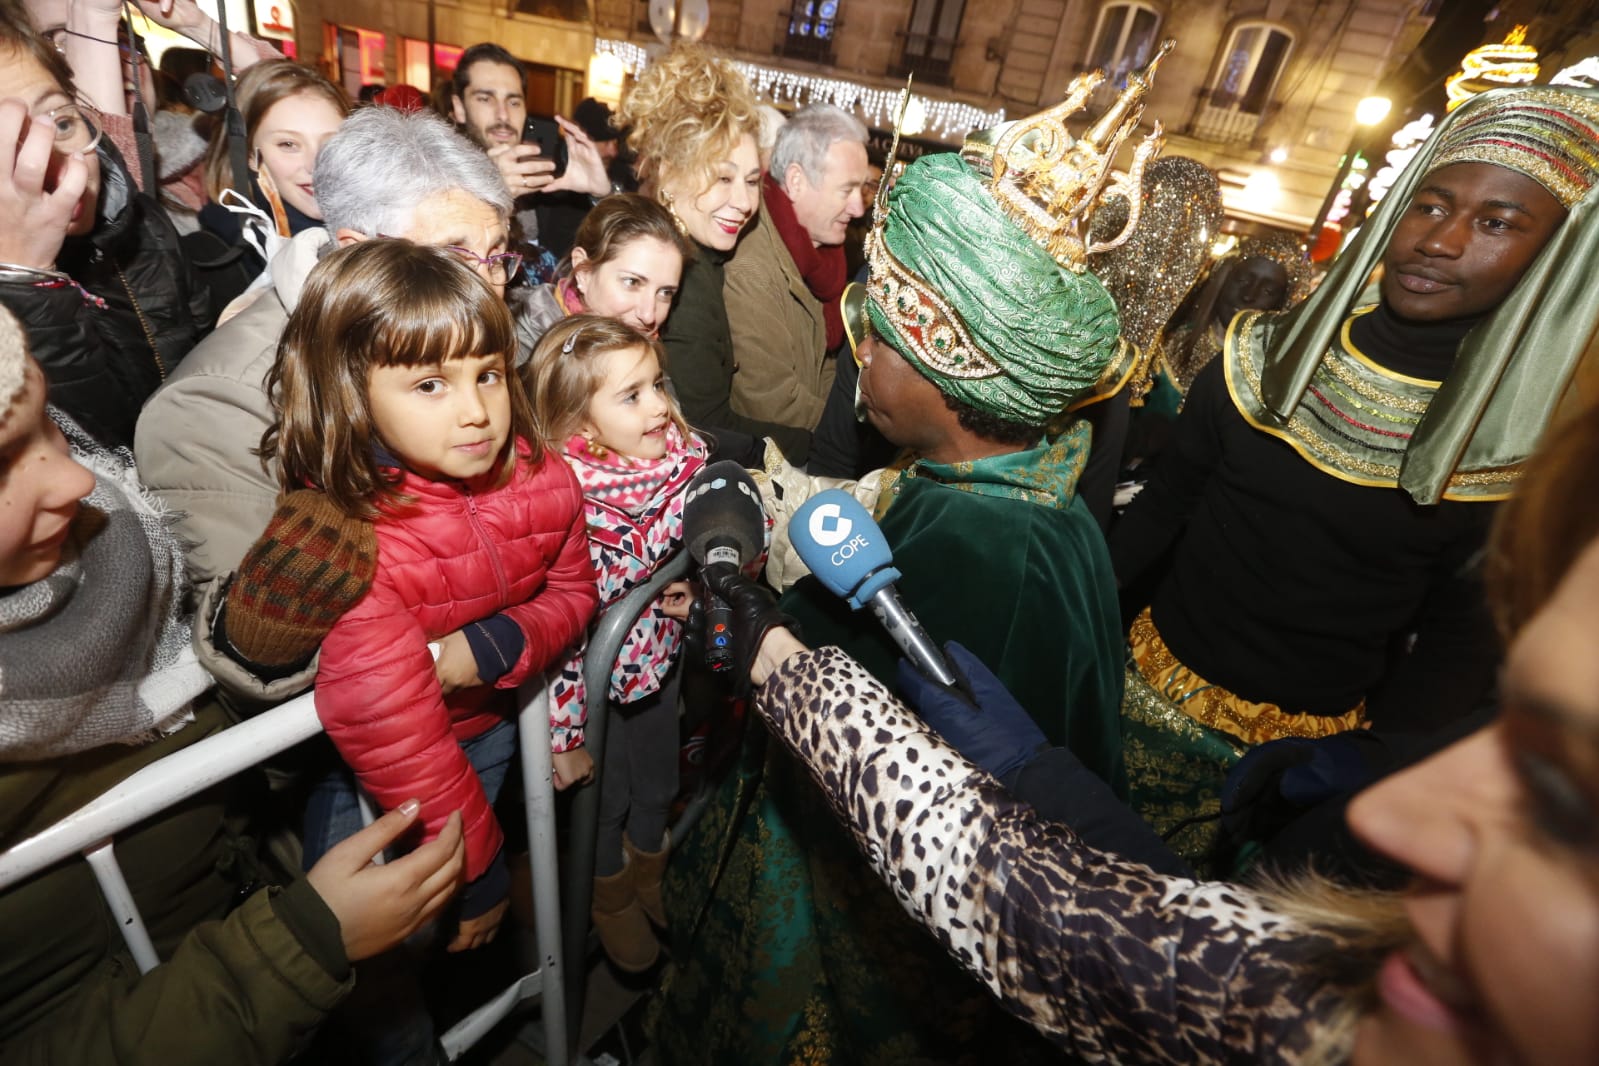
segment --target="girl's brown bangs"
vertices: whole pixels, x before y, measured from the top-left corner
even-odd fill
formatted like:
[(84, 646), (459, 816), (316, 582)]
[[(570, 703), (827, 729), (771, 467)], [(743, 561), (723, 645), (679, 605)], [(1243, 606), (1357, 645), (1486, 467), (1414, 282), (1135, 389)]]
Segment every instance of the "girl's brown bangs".
[(392, 305), (372, 315), (371, 366), (434, 366), (459, 357), (495, 354), (513, 355), (516, 341), (514, 325), (507, 307), (485, 286), (475, 284), (453, 292), (398, 293)]

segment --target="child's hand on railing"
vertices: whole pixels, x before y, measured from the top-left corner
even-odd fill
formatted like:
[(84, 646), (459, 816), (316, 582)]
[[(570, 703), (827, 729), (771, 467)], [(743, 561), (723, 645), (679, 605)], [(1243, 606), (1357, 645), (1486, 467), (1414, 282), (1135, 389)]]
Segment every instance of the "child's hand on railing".
[(485, 945), (494, 939), (508, 907), (508, 898), (501, 901), (489, 910), (475, 918), (464, 920), (459, 923), (457, 935), (447, 947), (447, 952), (457, 952), (469, 950)]
[(659, 603), (662, 613), (669, 617), (684, 622), (688, 621), (690, 608), (695, 596), (695, 587), (690, 581), (680, 580), (669, 584), (661, 591)]
[(469, 643), (463, 632), (459, 630), (437, 640), (438, 652), (435, 661), (435, 670), (443, 691), (446, 695), (460, 689), (482, 685), (478, 670), (478, 665)]
[(384, 865), (372, 865), (371, 860), (403, 835), (415, 822), (420, 803), (412, 798), (332, 848), (309, 872), (306, 878), (338, 920), (347, 958), (353, 962), (374, 956), (392, 948), (429, 921), (458, 890), (464, 867), (464, 843), (459, 812), (452, 813), (437, 838)]
[(562, 791), (572, 786), (586, 784), (594, 778), (594, 765), (591, 757), (585, 747), (580, 746), (564, 752), (552, 752), (552, 766), (554, 787), (556, 791)]

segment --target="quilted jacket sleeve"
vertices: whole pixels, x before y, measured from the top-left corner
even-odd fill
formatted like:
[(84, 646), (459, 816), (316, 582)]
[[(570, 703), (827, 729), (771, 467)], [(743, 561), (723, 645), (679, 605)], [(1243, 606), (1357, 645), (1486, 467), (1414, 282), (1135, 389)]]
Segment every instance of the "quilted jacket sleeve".
[[(270, 293), (248, 311), (208, 338), (190, 355), (194, 360), (151, 397), (139, 418), (134, 447), (142, 481), (176, 512), (176, 530), (189, 546), (187, 559), (190, 578), (197, 584), (214, 581), (237, 567), (273, 516), (279, 486), (254, 451), (271, 420), (272, 411), (261, 381), (285, 318), (280, 301)], [(217, 353), (226, 345), (248, 346), (251, 365), (237, 373), (204, 369), (222, 359)]]
[[(554, 558), (550, 560), (544, 587), (526, 602), (506, 608), (503, 613), (514, 620), (522, 630), (526, 642), (516, 665), (495, 683), (498, 688), (513, 688), (532, 674), (555, 664), (584, 631), (598, 606), (597, 578), (591, 561), (580, 489), (567, 464), (552, 457), (545, 462), (547, 476), (560, 478), (551, 494), (562, 502), (560, 514), (564, 521), (565, 535)], [(555, 751), (564, 751), (582, 744), (581, 704), (575, 713), (564, 713), (552, 703), (552, 727)]]
[(315, 695), (317, 713), (326, 731), (368, 795), (386, 812), (413, 796), (421, 801), (422, 843), (437, 836), (452, 811), (461, 811), (466, 850), (466, 881), (475, 881), (486, 871), (502, 846), (503, 835), (475, 771), (455, 738), (423, 629), (394, 590), (388, 575), (380, 570), (368, 595), (337, 623), (323, 642)]

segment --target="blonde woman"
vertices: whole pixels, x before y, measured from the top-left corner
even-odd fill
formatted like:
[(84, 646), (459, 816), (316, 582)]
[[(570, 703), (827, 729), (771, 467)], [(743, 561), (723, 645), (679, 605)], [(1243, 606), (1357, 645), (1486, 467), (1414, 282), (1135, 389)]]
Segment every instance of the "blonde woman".
[(714, 437), (715, 458), (731, 458), (747, 466), (761, 466), (763, 437), (772, 437), (794, 463), (802, 463), (809, 452), (810, 432), (735, 415), (730, 405), (732, 376), (736, 368), (723, 293), (723, 267), (759, 210), (761, 173), (757, 144), (760, 122), (757, 98), (747, 82), (730, 64), (699, 47), (680, 47), (646, 70), (619, 111), (616, 125), (632, 128), (628, 144), (637, 156), (641, 190), (667, 208), (681, 232), (695, 244), (696, 256), (685, 268), (672, 316), (660, 334), (668, 353), (672, 384), (690, 424)]

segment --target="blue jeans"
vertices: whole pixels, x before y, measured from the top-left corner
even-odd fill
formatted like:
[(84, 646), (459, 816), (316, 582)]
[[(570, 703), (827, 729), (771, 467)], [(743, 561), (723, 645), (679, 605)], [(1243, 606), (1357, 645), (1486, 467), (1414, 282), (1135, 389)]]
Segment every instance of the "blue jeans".
[[(356, 783), (352, 771), (341, 766), (314, 785), (307, 799), (303, 833), (303, 868), (307, 871), (336, 844), (363, 828)], [(489, 803), (493, 804), (507, 776), (510, 764), (518, 753), (516, 724), (507, 719), (460, 745), (477, 774)]]
[[(361, 1062), (367, 1066), (407, 1066), (434, 1062), (435, 1028), (422, 996), (419, 977), (425, 946), (433, 940), (426, 929), (395, 949), (357, 964), (357, 986), (333, 1016), (359, 1048)], [(350, 769), (341, 767), (316, 784), (308, 797), (304, 825), (304, 869), (309, 870), (331, 847), (363, 828), (356, 783)], [(508, 719), (460, 745), (474, 768), (490, 804), (495, 801), (518, 749), (516, 724)]]

